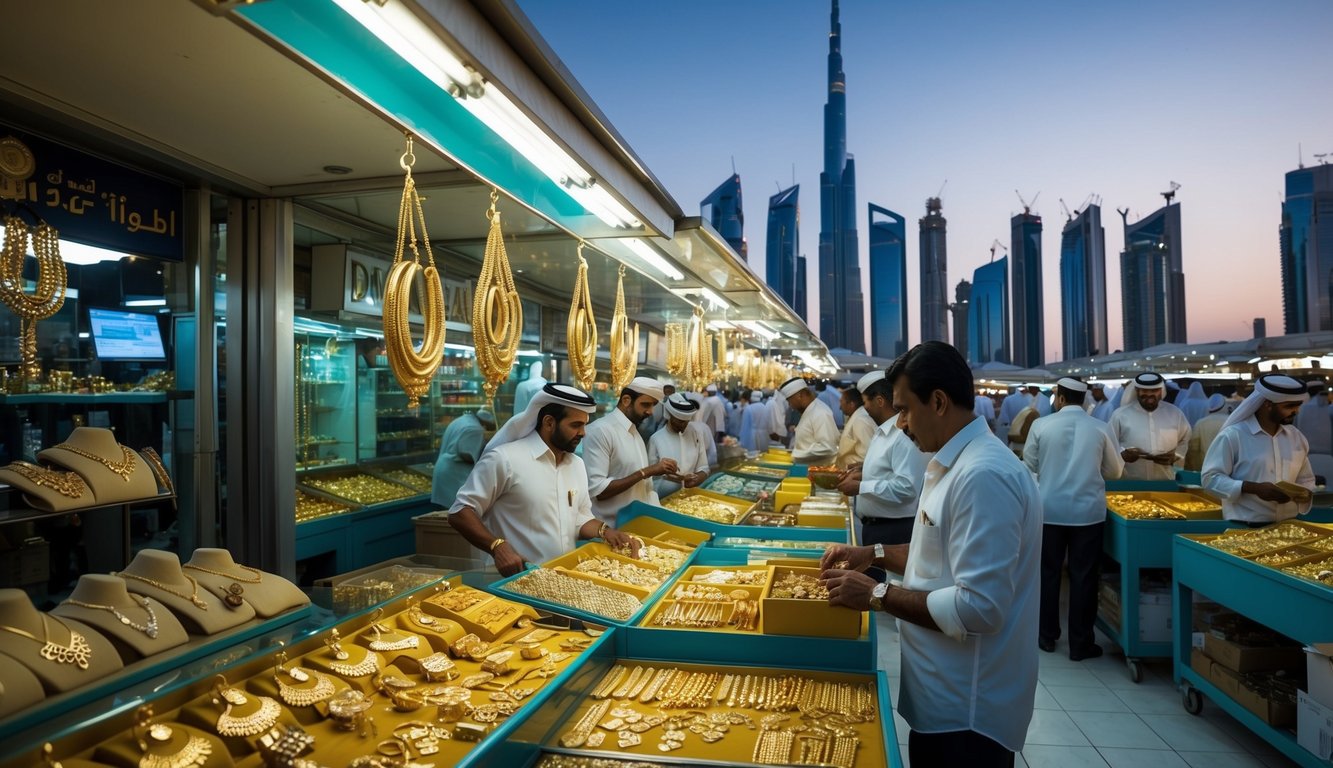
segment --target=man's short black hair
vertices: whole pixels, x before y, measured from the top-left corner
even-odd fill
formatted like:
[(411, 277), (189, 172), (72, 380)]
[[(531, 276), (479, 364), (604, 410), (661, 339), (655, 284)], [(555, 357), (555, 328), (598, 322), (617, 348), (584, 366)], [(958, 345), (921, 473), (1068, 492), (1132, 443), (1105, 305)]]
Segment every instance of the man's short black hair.
[(885, 379), (895, 382), (901, 376), (907, 376), (910, 391), (921, 401), (927, 401), (934, 390), (941, 390), (956, 406), (970, 410), (974, 407), (974, 393), (972, 372), (966, 361), (956, 348), (942, 341), (932, 340), (917, 345), (896, 360), (891, 367)]
[(875, 397), (881, 397), (891, 404), (892, 402), (892, 381), (887, 374), (885, 377), (871, 384), (862, 394), (863, 401)]
[(1059, 396), (1063, 397), (1066, 404), (1082, 406), (1088, 393), (1069, 389), (1063, 386), (1057, 386), (1057, 391)]
[(848, 397), (855, 405), (859, 407), (863, 405), (863, 397), (861, 392), (855, 387), (849, 387), (849, 388), (842, 390), (842, 395)]

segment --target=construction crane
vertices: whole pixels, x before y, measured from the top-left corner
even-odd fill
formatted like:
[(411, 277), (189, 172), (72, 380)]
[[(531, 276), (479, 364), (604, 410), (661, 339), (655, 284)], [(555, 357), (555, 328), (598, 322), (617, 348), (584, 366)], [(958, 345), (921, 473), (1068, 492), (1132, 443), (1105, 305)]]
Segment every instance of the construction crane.
[(1035, 195), (1030, 204), (1025, 200), (1019, 191), (1015, 188), (1015, 193), (1023, 207), (1024, 214), (1032, 214), (1032, 209), (1040, 195), (1040, 191)]
[(1315, 153), (1313, 156), (1319, 161), (1321, 165), (1327, 164), (1328, 160), (1325, 158), (1333, 157), (1333, 153)]
[(990, 247), (991, 261), (992, 263), (994, 260), (997, 247), (1004, 250), (1007, 255), (1009, 249), (1001, 243), (998, 239), (995, 239)]
[(1167, 207), (1170, 205), (1176, 194), (1177, 190), (1181, 188), (1180, 184), (1174, 181), (1169, 181), (1170, 188), (1167, 192), (1160, 193), (1165, 199)]
[(1067, 220), (1072, 220), (1072, 215), (1068, 207), (1063, 198), (1059, 198), (1059, 202), (1061, 207), (1063, 211), (1066, 216)]

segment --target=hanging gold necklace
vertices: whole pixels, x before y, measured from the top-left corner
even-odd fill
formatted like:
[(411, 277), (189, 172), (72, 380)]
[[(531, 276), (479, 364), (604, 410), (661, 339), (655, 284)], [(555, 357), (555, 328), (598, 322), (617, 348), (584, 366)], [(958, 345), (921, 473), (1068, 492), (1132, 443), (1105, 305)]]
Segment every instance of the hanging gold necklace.
[[(43, 637), (39, 638), (29, 632), (5, 625), (0, 625), (0, 629), (42, 644), (40, 655), (47, 660), (62, 664), (74, 664), (84, 670), (88, 670), (92, 650), (84, 637), (57, 618), (40, 613), (43, 630)], [(60, 645), (51, 640), (48, 623), (48, 618), (58, 624), (69, 633), (70, 639), (67, 645)]]
[(198, 594), (198, 582), (192, 577), (187, 574), (182, 574), (192, 587), (191, 593), (187, 595), (175, 588), (149, 578), (123, 571), (112, 575), (139, 581), (145, 583), (167, 593), (189, 601), (201, 610), (207, 611), (209, 607), (207, 602), (203, 601)]
[(116, 462), (99, 455), (84, 450), (68, 443), (60, 443), (54, 447), (97, 462), (121, 477), (123, 481), (128, 482), (137, 464), (134, 451), (126, 446), (118, 445), (122, 452), (122, 461)]
[(44, 222), (39, 222), (32, 236), (32, 248), (37, 264), (37, 277), (35, 291), (30, 295), (25, 292), (23, 274), (29, 236), (28, 226), (19, 218), (11, 215), (4, 218), (5, 236), (3, 248), (0, 252), (0, 298), (21, 318), (21, 374), (26, 381), (34, 381), (40, 378), (40, 366), (37, 360), (36, 327), (38, 321), (52, 316), (62, 307), (66, 296), (67, 278), (65, 265), (59, 253), (59, 236), (57, 231)]
[(486, 216), (490, 223), (484, 253), (483, 264), (474, 289), (472, 309), (472, 330), (477, 364), (485, 379), (483, 388), (489, 408), (493, 411), (493, 401), (496, 390), (509, 377), (516, 355), (523, 324), (522, 307), (504, 244), (499, 212), (497, 207), (498, 191), (493, 187)]
[(634, 378), (637, 368), (639, 333), (639, 327), (636, 322), (631, 329), (625, 308), (624, 289), (625, 266), (620, 265), (617, 290), (611, 325), (609, 342), (611, 361), (612, 390), (618, 393)]
[(580, 389), (589, 390), (592, 386), (596, 373), (596, 355), (598, 335), (587, 278), (588, 265), (582, 254), (583, 245), (580, 241), (577, 251), (578, 265), (572, 301), (567, 323), (567, 337), (568, 357), (574, 382)]

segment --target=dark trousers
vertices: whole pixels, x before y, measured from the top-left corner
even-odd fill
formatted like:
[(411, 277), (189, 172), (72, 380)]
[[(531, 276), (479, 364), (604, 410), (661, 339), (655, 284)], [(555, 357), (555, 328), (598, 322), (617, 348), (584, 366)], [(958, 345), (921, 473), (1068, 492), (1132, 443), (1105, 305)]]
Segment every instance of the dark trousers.
[(1039, 629), (1039, 638), (1054, 642), (1060, 635), (1059, 611), (1062, 567), (1067, 557), (1069, 576), (1069, 606), (1068, 619), (1070, 652), (1075, 654), (1095, 644), (1094, 623), (1096, 615), (1099, 568), (1103, 550), (1103, 522), (1092, 525), (1082, 526), (1044, 525), (1041, 561), (1041, 595)]
[(863, 518), (860, 531), (860, 545), (867, 546), (878, 543), (884, 545), (905, 544), (910, 542), (915, 517), (904, 518)]
[(937, 733), (922, 733), (912, 730), (909, 735), (909, 761), (913, 768), (955, 768), (962, 765), (971, 768), (1014, 768), (1014, 753), (992, 739), (973, 731), (960, 731)]

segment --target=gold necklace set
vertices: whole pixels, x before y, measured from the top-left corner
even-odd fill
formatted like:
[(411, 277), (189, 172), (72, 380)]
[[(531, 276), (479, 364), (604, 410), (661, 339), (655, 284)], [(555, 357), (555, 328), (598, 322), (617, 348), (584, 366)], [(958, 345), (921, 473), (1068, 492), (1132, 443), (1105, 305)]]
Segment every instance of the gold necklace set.
[[(40, 639), (32, 633), (6, 625), (0, 625), (1, 630), (29, 639), (42, 645), (39, 653), (42, 658), (60, 664), (70, 664), (78, 666), (82, 671), (89, 668), (92, 649), (85, 638), (56, 617), (42, 613), (39, 614), (44, 634)], [(49, 622), (54, 622), (66, 630), (70, 637), (67, 644), (59, 644), (50, 638)]]
[(247, 575), (241, 576), (188, 563), (182, 566), (183, 569), (189, 569), (226, 579), (234, 580), (232, 584), (218, 587), (224, 604), (233, 609), (240, 608), (244, 603), (244, 589), (239, 582), (250, 584), (261, 584), (264, 573), (258, 569), (234, 563), (233, 565)]
[(181, 574), (191, 586), (191, 593), (187, 595), (179, 589), (147, 577), (123, 571), (113, 574), (122, 578), (130, 579), (144, 583), (156, 588), (161, 591), (192, 603), (198, 610), (207, 611), (209, 606), (198, 594), (198, 582), (192, 577), (187, 574)]
[(596, 375), (596, 354), (598, 343), (598, 333), (587, 278), (588, 265), (582, 254), (584, 245), (581, 240), (577, 247), (578, 268), (567, 326), (568, 359), (574, 384), (581, 389), (590, 390)]
[(52, 448), (57, 448), (96, 462), (102, 465), (112, 472), (120, 476), (124, 482), (128, 482), (137, 465), (134, 451), (125, 445), (118, 445), (122, 453), (122, 460), (118, 462), (79, 448), (68, 443), (60, 443)]
[(15, 461), (3, 468), (12, 471), (40, 487), (49, 488), (68, 498), (77, 499), (82, 497), (88, 491), (88, 487), (82, 476), (75, 472), (69, 471), (57, 471), (24, 461)]
[(225, 704), (224, 710), (216, 722), (216, 732), (222, 736), (252, 736), (263, 732), (272, 727), (282, 713), (282, 709), (275, 699), (263, 696), (252, 697), (258, 702), (258, 707), (248, 715), (236, 716), (232, 714), (233, 708), (251, 705), (251, 698), (237, 688), (227, 687), (219, 691), (217, 700), (219, 704)]
[(337, 691), (331, 678), (318, 672), (301, 667), (286, 669), (279, 665), (274, 674), (274, 680), (278, 687), (280, 698), (290, 706), (306, 707), (330, 698)]
[(212, 743), (207, 739), (188, 731), (182, 731), (184, 739), (172, 728), (164, 723), (151, 723), (152, 707), (145, 705), (137, 710), (134, 731), (141, 753), (138, 763), (139, 768), (187, 768), (205, 765), (212, 753)]
[(67, 598), (63, 603), (88, 609), (105, 611), (109, 612), (122, 624), (144, 634), (150, 639), (156, 639), (158, 632), (158, 621), (149, 598), (129, 593), (130, 599), (136, 603), (146, 614), (146, 622), (142, 624), (133, 621), (116, 606), (90, 603), (71, 598)]

